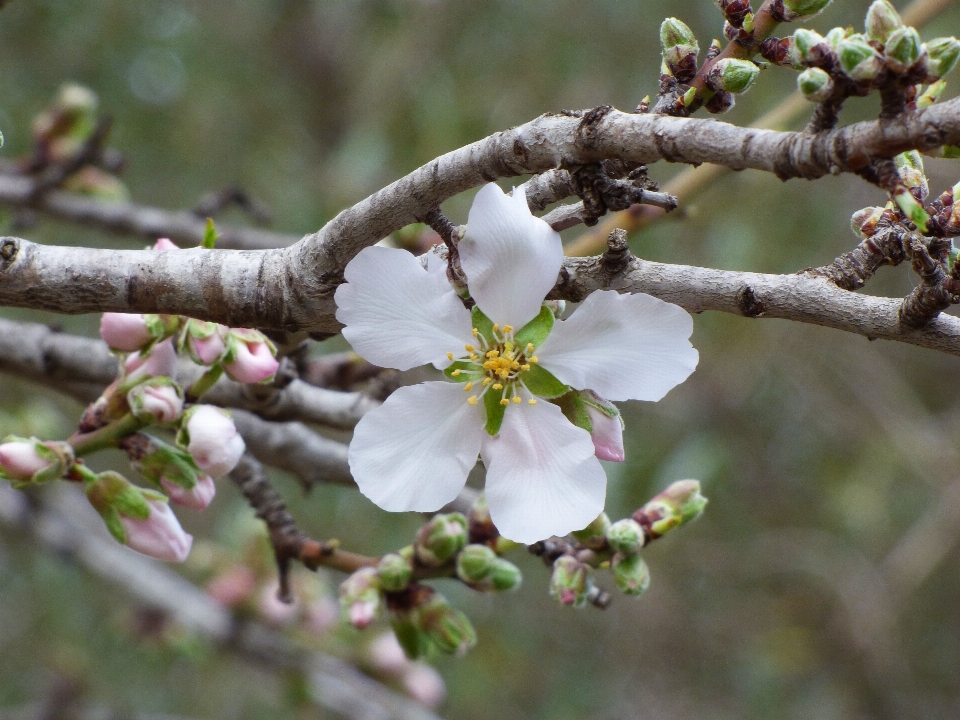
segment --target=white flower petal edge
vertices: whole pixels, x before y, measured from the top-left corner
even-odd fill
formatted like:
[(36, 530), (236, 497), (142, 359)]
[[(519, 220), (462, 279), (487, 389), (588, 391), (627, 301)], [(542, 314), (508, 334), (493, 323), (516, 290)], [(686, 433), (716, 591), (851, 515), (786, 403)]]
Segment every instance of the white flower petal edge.
[(492, 321), (520, 328), (539, 313), (542, 301), (556, 282), (563, 260), (563, 252), (560, 236), (547, 223), (531, 214), (523, 188), (516, 188), (511, 196), (506, 196), (497, 185), (490, 183), (479, 190), (469, 212), (466, 233), (458, 246), (461, 264), (467, 279), (471, 294), (480, 308)]
[(453, 500), (464, 486), (467, 475), (477, 461), (484, 432), (482, 415), (479, 408), (468, 404), (461, 385), (445, 382), (427, 382), (419, 385), (402, 387), (389, 396), (383, 405), (365, 415), (356, 427), (347, 453), (350, 470), (361, 492), (378, 506), (387, 511), (434, 511)]
[(691, 316), (682, 308), (645, 294), (619, 294), (613, 291), (596, 291), (587, 297), (567, 320), (557, 322), (548, 338), (537, 350), (541, 365), (566, 384), (578, 389), (591, 389), (610, 401), (637, 400), (658, 401), (672, 388), (686, 379), (698, 365), (698, 354), (689, 341), (693, 326)]
[(481, 452), (487, 471), (485, 494), (493, 523), (504, 537), (517, 542), (528, 544), (556, 535), (562, 536), (586, 526), (603, 511), (607, 478), (594, 454), (595, 450), (589, 433), (571, 424), (558, 407), (545, 401), (532, 406), (507, 408), (499, 436), (485, 438)]
[(450, 365), (445, 353), (461, 348), (472, 340), (470, 313), (459, 300), (442, 273), (428, 273), (413, 255), (404, 250), (374, 246), (363, 249), (345, 268), (344, 277), (348, 281), (337, 288), (335, 300), (338, 307), (336, 318), (346, 326), (342, 333), (356, 352), (375, 365), (404, 370), (430, 363), (442, 368)]

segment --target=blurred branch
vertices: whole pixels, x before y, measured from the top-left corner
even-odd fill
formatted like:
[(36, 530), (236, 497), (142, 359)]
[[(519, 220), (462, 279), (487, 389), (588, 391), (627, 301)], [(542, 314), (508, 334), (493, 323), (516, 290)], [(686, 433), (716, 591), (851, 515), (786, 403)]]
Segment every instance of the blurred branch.
[(349, 718), (363, 719), (439, 720), (433, 713), (388, 689), (337, 658), (298, 647), (276, 632), (254, 623), (236, 621), (229, 612), (212, 598), (163, 564), (129, 550), (106, 537), (102, 525), (74, 488), (60, 487), (60, 491), (43, 494), (37, 504), (30, 504), (24, 495), (4, 485), (0, 487), (0, 522), (12, 529), (29, 533), (44, 547), (62, 557), (69, 558), (88, 571), (121, 588), (134, 600), (160, 610), (188, 629), (247, 660), (277, 672), (301, 673), (310, 687), (310, 697), (320, 706)]

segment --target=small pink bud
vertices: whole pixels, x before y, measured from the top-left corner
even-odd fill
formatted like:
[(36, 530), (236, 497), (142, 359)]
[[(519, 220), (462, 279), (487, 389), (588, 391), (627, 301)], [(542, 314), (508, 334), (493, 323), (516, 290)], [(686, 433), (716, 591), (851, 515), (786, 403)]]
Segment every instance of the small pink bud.
[(224, 365), (224, 369), (231, 378), (241, 383), (257, 383), (265, 380), (276, 374), (279, 364), (266, 342), (249, 342), (237, 337), (236, 342), (236, 355), (234, 361)]
[(223, 606), (230, 608), (237, 606), (246, 601), (254, 592), (256, 585), (256, 577), (252, 570), (242, 565), (237, 565), (214, 578), (206, 587), (206, 592)]
[(376, 638), (368, 647), (368, 660), (375, 669), (383, 673), (391, 675), (399, 675), (410, 668), (412, 663), (407, 657), (393, 632), (387, 632)]
[(403, 676), (403, 686), (407, 695), (424, 706), (433, 709), (438, 708), (443, 702), (446, 696), (446, 688), (443, 679), (435, 669), (422, 663), (415, 663)]
[(207, 337), (201, 338), (189, 336), (188, 341), (194, 354), (204, 365), (210, 365), (217, 361), (222, 355), (225, 348), (225, 344), (223, 339), (219, 332), (216, 331)]
[(187, 449), (200, 469), (213, 478), (219, 478), (230, 472), (238, 463), (245, 449), (245, 443), (238, 433), (232, 420), (220, 410), (210, 405), (201, 405), (191, 414), (186, 426), (190, 437)]
[(192, 545), (193, 538), (183, 530), (166, 501), (147, 499), (151, 514), (145, 519), (137, 519), (121, 514), (120, 519), (126, 534), (126, 544), (132, 549), (143, 554), (168, 562), (183, 562), (187, 557)]
[(173, 243), (170, 239), (166, 238), (159, 238), (154, 247), (155, 250), (165, 251), (166, 250), (175, 250), (179, 249), (177, 245)]
[(286, 603), (280, 600), (278, 596), (279, 583), (274, 581), (263, 588), (259, 596), (258, 607), (261, 618), (269, 624), (276, 626), (286, 625), (293, 621), (298, 613), (298, 606), (296, 602)]
[(376, 619), (379, 608), (379, 602), (375, 600), (361, 600), (353, 603), (349, 606), (347, 614), (350, 624), (357, 629), (363, 629), (367, 627)]
[(142, 358), (141, 353), (136, 353), (127, 358), (125, 366), (129, 378), (166, 376), (175, 377), (177, 365), (177, 357), (172, 338), (155, 345), (148, 356)]
[(140, 350), (153, 340), (153, 336), (142, 314), (116, 313), (109, 312), (103, 314), (100, 327), (100, 334), (103, 340), (113, 349), (127, 352)]
[(318, 635), (323, 635), (339, 624), (339, 608), (336, 602), (327, 596), (311, 601), (304, 609), (304, 628)]
[(128, 401), (135, 415), (145, 421), (160, 424), (172, 422), (180, 416), (183, 410), (183, 398), (177, 388), (171, 385), (155, 385), (141, 384), (134, 387), (128, 395)]
[(208, 475), (202, 474), (197, 477), (196, 483), (192, 489), (188, 489), (161, 476), (160, 482), (172, 502), (201, 512), (210, 504), (216, 493), (216, 489), (213, 479)]
[(16, 441), (0, 444), (0, 466), (6, 474), (15, 480), (22, 481), (28, 481), (32, 479), (35, 473), (49, 466), (51, 462), (41, 457), (37, 451), (33, 442)]
[(625, 456), (623, 442), (623, 428), (619, 417), (611, 417), (587, 403), (585, 406), (593, 428), (591, 435), (595, 448), (595, 454), (598, 459), (610, 461), (622, 462)]

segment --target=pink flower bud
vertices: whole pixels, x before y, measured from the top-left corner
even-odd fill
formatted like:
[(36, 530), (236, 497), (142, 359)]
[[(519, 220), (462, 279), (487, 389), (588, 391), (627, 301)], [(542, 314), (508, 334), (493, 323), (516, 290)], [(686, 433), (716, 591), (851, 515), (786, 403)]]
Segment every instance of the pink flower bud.
[(154, 338), (142, 314), (118, 313), (107, 312), (103, 314), (100, 327), (100, 334), (103, 340), (113, 349), (123, 351), (137, 351), (146, 346)]
[(134, 414), (143, 421), (159, 424), (171, 423), (180, 416), (183, 410), (183, 398), (177, 387), (170, 385), (157, 385), (141, 384), (134, 387), (128, 395), (128, 402)]
[(225, 343), (220, 333), (216, 331), (207, 337), (203, 338), (188, 336), (188, 341), (195, 356), (205, 365), (210, 365), (217, 361), (223, 353), (225, 348)]
[(622, 462), (625, 456), (623, 442), (623, 428), (619, 416), (611, 417), (587, 403), (585, 406), (593, 428), (591, 435), (595, 448), (595, 454), (598, 459), (611, 461)]
[(403, 686), (406, 694), (413, 699), (426, 707), (434, 709), (442, 704), (446, 695), (445, 683), (439, 673), (433, 668), (422, 663), (415, 663), (403, 676)]
[(269, 624), (276, 626), (286, 625), (293, 621), (298, 613), (298, 606), (296, 602), (290, 603), (285, 603), (278, 597), (279, 583), (274, 581), (263, 588), (259, 597), (258, 608), (261, 618)]
[(168, 562), (183, 562), (188, 555), (194, 538), (185, 532), (167, 503), (161, 500), (149, 499), (147, 503), (150, 509), (150, 515), (145, 519), (137, 519), (121, 514), (120, 519), (126, 534), (126, 544), (132, 549), (143, 554)]
[(0, 466), (6, 474), (15, 480), (22, 481), (28, 481), (32, 479), (35, 473), (49, 466), (51, 462), (41, 457), (37, 451), (33, 442), (16, 441), (0, 444)]
[(376, 638), (368, 647), (368, 661), (377, 670), (383, 673), (397, 676), (410, 668), (412, 664), (397, 640), (394, 632), (387, 632)]
[(256, 577), (252, 570), (242, 565), (237, 565), (214, 578), (206, 587), (207, 593), (225, 607), (231, 608), (241, 604), (251, 596), (256, 586)]
[(236, 353), (234, 361), (223, 365), (227, 373), (234, 380), (244, 383), (257, 383), (274, 376), (279, 366), (267, 342), (247, 341), (237, 336), (236, 341)]
[(142, 358), (141, 353), (132, 354), (125, 362), (125, 368), (130, 379), (142, 377), (153, 377), (162, 376), (175, 377), (177, 365), (177, 356), (172, 339), (156, 344), (148, 356)]
[(196, 484), (190, 490), (161, 476), (160, 482), (172, 502), (202, 512), (210, 503), (216, 494), (216, 489), (213, 479), (208, 475), (202, 474), (197, 477)]
[(159, 238), (155, 245), (153, 249), (162, 251), (167, 250), (175, 250), (179, 249), (177, 245), (173, 243), (170, 239), (166, 238)]
[(220, 410), (209, 405), (201, 405), (191, 414), (187, 424), (187, 430), (189, 434), (189, 442), (187, 449), (200, 469), (214, 478), (222, 477), (231, 471), (238, 463), (245, 449), (245, 443), (238, 433), (232, 420)]
[(376, 619), (380, 605), (378, 601), (372, 600), (362, 600), (352, 603), (349, 607), (347, 613), (348, 619), (351, 625), (358, 629), (363, 629), (367, 627)]

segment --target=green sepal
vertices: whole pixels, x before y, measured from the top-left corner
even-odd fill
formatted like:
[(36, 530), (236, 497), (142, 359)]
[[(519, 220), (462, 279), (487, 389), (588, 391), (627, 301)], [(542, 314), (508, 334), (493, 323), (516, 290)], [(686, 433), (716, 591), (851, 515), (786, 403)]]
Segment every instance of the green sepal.
[[(455, 361), (450, 366), (443, 370), (445, 376), (457, 382), (465, 382), (469, 380), (473, 380), (482, 376), (483, 374), (476, 364), (469, 361)], [(461, 375), (455, 377), (452, 373), (456, 370), (461, 370)]]
[(500, 394), (498, 391), (488, 390), (483, 397), (484, 405), (487, 417), (485, 427), (487, 433), (492, 436), (496, 436), (499, 432), (504, 418), (506, 407), (500, 403)]
[(533, 395), (547, 399), (552, 399), (560, 397), (564, 395), (570, 391), (569, 386), (565, 385), (549, 372), (537, 364), (531, 364), (530, 369), (522, 374), (522, 379), (525, 386)]
[(202, 472), (188, 453), (156, 438), (150, 437), (157, 448), (134, 464), (145, 477), (158, 484), (161, 477), (182, 487), (189, 490), (195, 487), (197, 478)]
[(115, 509), (110, 509), (105, 512), (100, 514), (110, 534), (121, 544), (126, 544), (126, 532), (121, 520), (120, 515)]
[(549, 335), (553, 327), (555, 320), (554, 314), (550, 308), (543, 306), (536, 317), (521, 328), (515, 335), (514, 343), (522, 352), (528, 343), (532, 343), (535, 348), (540, 346)]
[(426, 636), (417, 629), (412, 622), (406, 620), (392, 619), (391, 625), (398, 642), (409, 659), (415, 660), (425, 655), (428, 649), (428, 642)]
[(576, 391), (571, 391), (555, 401), (560, 408), (564, 415), (572, 424), (585, 430), (591, 434), (593, 430), (593, 425), (586, 408), (586, 403), (580, 393)]
[(208, 217), (206, 220), (206, 225), (203, 239), (201, 245), (204, 248), (209, 249), (213, 249), (216, 241), (219, 237), (216, 231), (213, 219)]
[(493, 342), (493, 322), (475, 305), (471, 310), (471, 315), (472, 327), (477, 329), (482, 336), (486, 339), (488, 343)]

